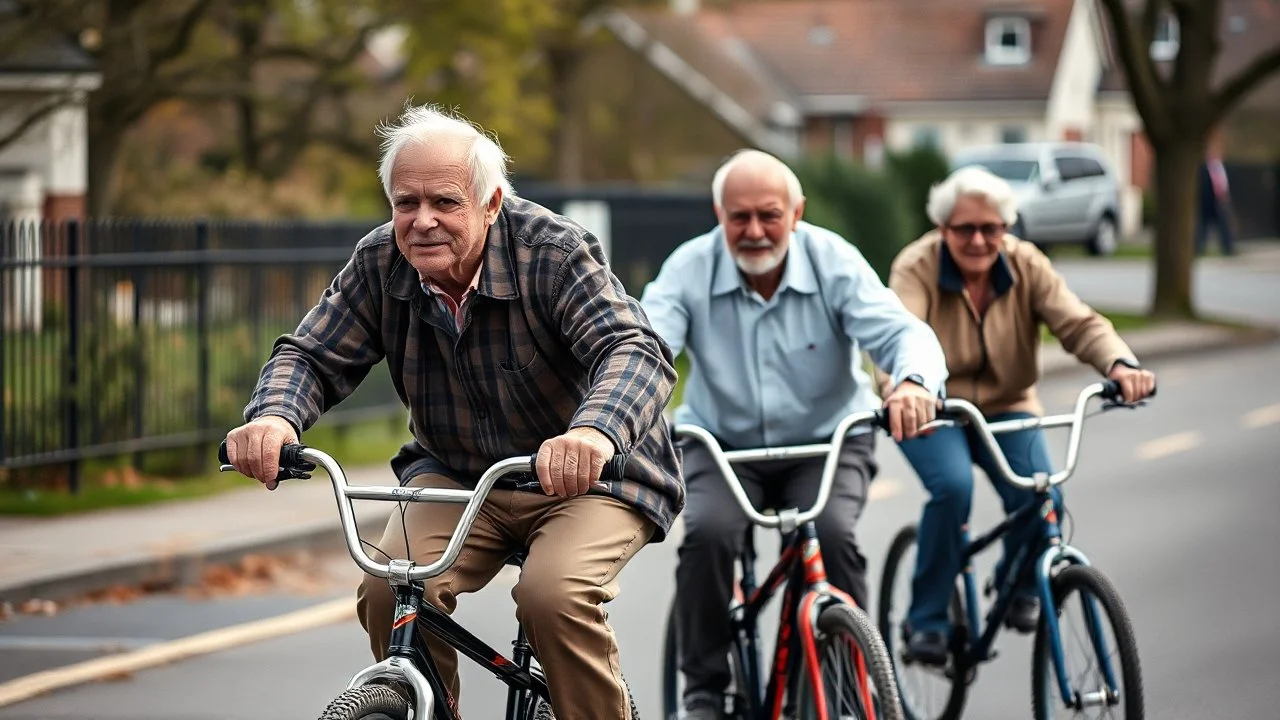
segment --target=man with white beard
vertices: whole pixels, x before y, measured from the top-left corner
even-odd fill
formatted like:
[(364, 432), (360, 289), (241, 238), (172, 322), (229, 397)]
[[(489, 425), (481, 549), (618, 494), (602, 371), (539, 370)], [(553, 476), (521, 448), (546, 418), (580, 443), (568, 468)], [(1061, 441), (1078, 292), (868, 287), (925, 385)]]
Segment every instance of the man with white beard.
[[(676, 356), (685, 351), (691, 360), (682, 405), (675, 410), (675, 422), (704, 426), (726, 450), (828, 442), (838, 422), (849, 413), (874, 409), (881, 404), (861, 363), (862, 349), (893, 378), (893, 392), (884, 400), (895, 439), (914, 437), (921, 426), (932, 420), (947, 373), (944, 355), (932, 330), (909, 311), (881, 281), (857, 249), (835, 233), (802, 221), (804, 198), (797, 176), (776, 157), (749, 149), (732, 156), (714, 175), (712, 193), (718, 227), (674, 250), (640, 300), (654, 328)], [(708, 451), (698, 442), (683, 447), (683, 470), (687, 494), (676, 584), (676, 621), (681, 644), (680, 668), (685, 677), (685, 718), (720, 718), (730, 674), (727, 657), (731, 640), (728, 613), (737, 556), (748, 524)], [(854, 529), (876, 471), (874, 434), (864, 429), (844, 443), (830, 500), (815, 524), (830, 582), (866, 609), (865, 559), (857, 548)], [(755, 507), (807, 508), (814, 504), (824, 458), (743, 463), (734, 468)]]

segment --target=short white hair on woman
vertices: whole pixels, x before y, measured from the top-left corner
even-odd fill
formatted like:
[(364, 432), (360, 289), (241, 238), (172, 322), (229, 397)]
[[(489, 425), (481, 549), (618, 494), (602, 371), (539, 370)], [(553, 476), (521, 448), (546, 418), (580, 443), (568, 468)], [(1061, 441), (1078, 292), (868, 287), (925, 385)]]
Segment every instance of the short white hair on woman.
[(497, 189), (501, 189), (504, 197), (512, 197), (513, 191), (508, 174), (509, 158), (501, 148), (497, 141), (461, 115), (430, 104), (415, 106), (408, 103), (402, 114), (392, 122), (378, 126), (377, 133), (383, 140), (378, 172), (385, 195), (391, 199), (392, 172), (399, 152), (410, 142), (428, 145), (446, 137), (468, 139), (472, 140), (468, 153), (473, 200), (481, 205), (486, 205)]
[(981, 166), (967, 166), (955, 171), (943, 181), (931, 187), (926, 210), (931, 221), (940, 227), (948, 225), (958, 198), (962, 196), (980, 198), (998, 212), (1006, 225), (1012, 226), (1017, 221), (1018, 205), (1017, 200), (1009, 183)]
[(713, 201), (716, 208), (723, 208), (723, 189), (729, 172), (737, 165), (743, 162), (763, 162), (775, 165), (783, 177), (787, 190), (789, 207), (793, 208), (804, 199), (800, 182), (798, 178), (789, 166), (771, 154), (756, 149), (744, 149), (736, 152), (717, 170), (713, 177), (712, 184)]

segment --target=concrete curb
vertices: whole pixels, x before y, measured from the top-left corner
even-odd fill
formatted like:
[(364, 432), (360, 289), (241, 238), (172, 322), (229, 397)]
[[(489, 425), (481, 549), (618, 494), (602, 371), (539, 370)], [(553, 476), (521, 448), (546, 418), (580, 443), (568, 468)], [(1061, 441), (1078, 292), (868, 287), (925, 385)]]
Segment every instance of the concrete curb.
[[(209, 565), (232, 564), (251, 554), (279, 554), (304, 550), (318, 552), (346, 549), (341, 527), (336, 517), (278, 530), (216, 541), (173, 554), (143, 553), (110, 561), (91, 571), (54, 570), (0, 587), (0, 602), (20, 603), (32, 599), (61, 600), (118, 585), (142, 586), (174, 590), (198, 582)], [(1130, 333), (1127, 339), (1135, 353), (1144, 363), (1272, 342), (1280, 337), (1280, 332), (1268, 329), (1188, 324), (1184, 326), (1168, 326)], [(1089, 369), (1056, 345), (1042, 349), (1041, 364), (1042, 378)], [(365, 530), (380, 533), (390, 512), (389, 507), (386, 513), (373, 512), (358, 518)]]
[[(235, 538), (218, 540), (171, 554), (146, 553), (113, 559), (90, 571), (56, 569), (0, 587), (0, 602), (17, 604), (34, 599), (59, 601), (119, 585), (157, 589), (176, 589), (198, 584), (208, 568), (217, 565), (234, 564), (247, 556), (257, 554), (282, 554), (301, 551), (318, 552), (345, 550), (346, 544), (335, 513), (335, 518)], [(374, 533), (380, 536), (390, 509), (385, 513), (369, 513), (358, 518), (365, 538)]]

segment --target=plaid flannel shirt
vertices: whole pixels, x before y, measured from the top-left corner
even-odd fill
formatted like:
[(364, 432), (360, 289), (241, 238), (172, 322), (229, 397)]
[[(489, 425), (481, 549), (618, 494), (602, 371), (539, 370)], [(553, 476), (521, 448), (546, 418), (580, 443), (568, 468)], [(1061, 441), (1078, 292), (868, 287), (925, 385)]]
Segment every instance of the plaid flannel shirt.
[(283, 416), (301, 433), (355, 390), (374, 365), (385, 359), (399, 397), (409, 409), (412, 439), (390, 463), (402, 483), (423, 472), (439, 472), (471, 485), (498, 459), (534, 453), (543, 441), (575, 427), (594, 427), (610, 438), (618, 451), (631, 454), (624, 479), (590, 491), (606, 493), (641, 511), (658, 525), (655, 541), (664, 537), (685, 502), (678, 455), (662, 415), (676, 378), (670, 351), (652, 329), (642, 309), (610, 271), (596, 238), (572, 221), (520, 198), (507, 198), (488, 234), (477, 293), (466, 305), (460, 327), (439, 301), (427, 295), (416, 271), (398, 250), (389, 222), (368, 234), (294, 333), (279, 337), (245, 412), (246, 421), (265, 415)]

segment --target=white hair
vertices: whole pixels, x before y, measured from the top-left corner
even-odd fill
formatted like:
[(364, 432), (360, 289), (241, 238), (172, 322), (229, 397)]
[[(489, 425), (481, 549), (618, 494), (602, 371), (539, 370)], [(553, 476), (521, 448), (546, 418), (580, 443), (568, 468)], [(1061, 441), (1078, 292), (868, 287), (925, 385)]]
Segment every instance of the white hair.
[(1011, 226), (1017, 222), (1018, 202), (1009, 183), (981, 166), (966, 166), (955, 171), (944, 180), (931, 188), (926, 210), (931, 221), (940, 227), (948, 224), (958, 198), (962, 196), (980, 198), (999, 213), (1003, 222)]
[(782, 175), (786, 185), (789, 205), (793, 208), (804, 199), (800, 182), (798, 178), (790, 167), (774, 156), (759, 150), (750, 149), (736, 151), (716, 172), (712, 181), (713, 204), (718, 208), (722, 207), (723, 190), (726, 179), (730, 171), (740, 162), (746, 160), (770, 160), (775, 164)]
[(468, 155), (473, 200), (481, 205), (487, 205), (496, 190), (501, 189), (504, 197), (511, 197), (514, 193), (508, 174), (509, 159), (496, 140), (460, 114), (429, 104), (417, 106), (407, 103), (404, 111), (394, 122), (378, 126), (377, 133), (383, 140), (378, 172), (384, 192), (390, 200), (392, 175), (396, 158), (405, 145), (412, 141), (427, 146), (443, 137), (471, 139)]

